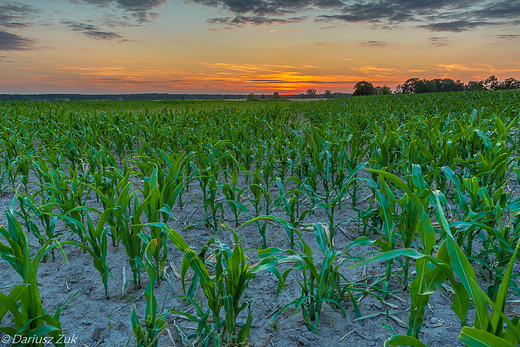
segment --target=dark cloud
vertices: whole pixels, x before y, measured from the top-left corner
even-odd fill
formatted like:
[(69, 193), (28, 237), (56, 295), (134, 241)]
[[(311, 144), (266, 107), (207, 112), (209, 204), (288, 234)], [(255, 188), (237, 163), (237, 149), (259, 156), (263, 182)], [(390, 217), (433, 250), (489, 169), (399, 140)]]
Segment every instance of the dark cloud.
[(35, 41), (25, 38), (15, 34), (0, 30), (0, 51), (27, 50), (32, 49)]
[(465, 31), (481, 26), (491, 25), (495, 25), (496, 23), (485, 22), (479, 21), (481, 22), (473, 22), (465, 20), (460, 20), (456, 21), (435, 23), (425, 25), (421, 25), (418, 27), (425, 29), (429, 31), (440, 32), (460, 32)]
[[(288, 23), (297, 21), (288, 21), (286, 17), (303, 18), (297, 15), (313, 16), (316, 22), (331, 22), (366, 23), (376, 27), (389, 30), (400, 26), (404, 23), (416, 23), (417, 27), (433, 32), (440, 31), (460, 32), (488, 25), (501, 25), (505, 26), (520, 25), (520, 0), (503, 0), (499, 1), (485, 0), (186, 0), (190, 2), (229, 11), (232, 15), (227, 17), (211, 18), (209, 22), (215, 24), (238, 25), (251, 24), (258, 25), (276, 23)], [(99, 0), (82, 0), (86, 1), (101, 1)]]
[(358, 43), (363, 46), (374, 47), (384, 47), (388, 46), (388, 44), (387, 42), (371, 40), (371, 41), (364, 42)]
[(29, 19), (37, 12), (33, 7), (28, 5), (12, 4), (6, 3), (8, 4), (0, 4), (0, 27), (9, 28), (23, 28), (31, 26), (30, 25)]
[(152, 10), (166, 3), (166, 0), (71, 0), (71, 2), (76, 3), (85, 3), (98, 6), (109, 6), (113, 5), (129, 13), (140, 22), (145, 22), (150, 20), (157, 16), (157, 13), (152, 12)]
[(305, 20), (306, 18), (305, 16), (297, 17), (292, 17), (284, 19), (280, 18), (271, 18), (264, 16), (247, 16), (239, 15), (234, 17), (228, 17), (210, 18), (208, 22), (216, 24), (225, 24), (230, 25), (241, 26), (246, 24), (259, 25), (279, 23), (283, 24), (299, 22)]
[(482, 8), (473, 12), (476, 17), (482, 20), (487, 20), (491, 18), (496, 19), (518, 19), (520, 16), (520, 1), (516, 0), (517, 1), (493, 1), (488, 3)]
[(74, 31), (80, 32), (88, 37), (101, 40), (116, 40), (120, 42), (126, 41), (122, 36), (114, 32), (101, 30), (100, 28), (95, 25), (91, 24), (75, 22), (67, 21), (62, 23)]

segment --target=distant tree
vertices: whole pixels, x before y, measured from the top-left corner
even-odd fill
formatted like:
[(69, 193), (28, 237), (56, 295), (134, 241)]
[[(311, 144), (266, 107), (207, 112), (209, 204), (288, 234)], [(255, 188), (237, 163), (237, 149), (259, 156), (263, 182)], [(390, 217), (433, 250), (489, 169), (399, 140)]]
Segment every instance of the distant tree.
[(485, 88), (488, 90), (498, 90), (499, 88), (499, 84), (500, 84), (497, 77), (494, 75), (493, 75), (489, 77), (483, 82)]
[(354, 87), (354, 91), (353, 96), (366, 95), (372, 95), (375, 93), (373, 85), (370, 82), (366, 81), (359, 81)]
[(313, 98), (315, 97), (317, 93), (316, 89), (308, 89), (306, 92), (306, 96), (309, 98)]
[(503, 90), (511, 90), (520, 89), (520, 81), (513, 78), (507, 78), (507, 79), (500, 83), (498, 87), (498, 89)]
[(380, 94), (383, 95), (390, 95), (391, 93), (391, 88), (386, 86), (385, 84), (382, 89)]
[(374, 87), (374, 91), (376, 95), (387, 95), (391, 94), (391, 89), (385, 85), (383, 87), (379, 86)]
[(407, 94), (411, 94), (415, 93), (415, 85), (418, 80), (419, 82), (419, 78), (410, 78), (401, 85), (398, 85), (396, 89), (398, 93)]
[(240, 94), (238, 94), (237, 97), (237, 99), (240, 99), (238, 100), (242, 99), (242, 95)]
[(486, 90), (485, 86), (483, 81), (469, 81), (465, 89), (469, 91), (479, 91)]
[(437, 85), (434, 80), (418, 79), (419, 80), (415, 81), (414, 88), (414, 93), (418, 94), (423, 93), (437, 92)]
[(274, 100), (280, 99), (282, 98), (279, 94), (279, 92), (274, 92), (272, 98)]
[(261, 94), (261, 100), (265, 100), (266, 97), (265, 94)]
[(252, 94), (248, 94), (247, 99), (247, 101), (259, 101), (259, 100), (255, 95), (254, 93), (250, 93)]
[(333, 95), (330, 90), (325, 90), (324, 97), (327, 98), (332, 98), (333, 96)]

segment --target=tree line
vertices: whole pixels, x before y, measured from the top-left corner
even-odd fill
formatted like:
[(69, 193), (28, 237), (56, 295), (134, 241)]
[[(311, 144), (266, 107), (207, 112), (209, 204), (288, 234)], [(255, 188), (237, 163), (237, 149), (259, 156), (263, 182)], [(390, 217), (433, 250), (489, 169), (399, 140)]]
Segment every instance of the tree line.
[[(466, 84), (460, 81), (447, 78), (426, 79), (414, 78), (410, 78), (402, 84), (398, 85), (394, 93), (399, 94), (414, 94), (440, 92), (474, 91), (487, 90), (495, 91), (496, 90), (516, 90), (520, 89), (520, 80), (511, 77), (501, 81), (494, 75), (493, 75), (484, 80), (478, 81), (470, 81)], [(354, 87), (354, 91), (353, 96), (362, 95), (391, 94), (390, 88), (386, 86), (382, 87), (378, 86), (374, 87), (369, 81), (359, 81)]]

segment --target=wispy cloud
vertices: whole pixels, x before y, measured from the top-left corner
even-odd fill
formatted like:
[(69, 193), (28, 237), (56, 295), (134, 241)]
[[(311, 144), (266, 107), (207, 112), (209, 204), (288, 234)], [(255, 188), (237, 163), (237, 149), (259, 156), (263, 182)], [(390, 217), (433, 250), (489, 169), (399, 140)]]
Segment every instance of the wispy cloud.
[(158, 16), (158, 13), (154, 12), (154, 9), (166, 4), (166, 0), (69, 0), (73, 3), (78, 4), (80, 3), (89, 4), (102, 7), (113, 6), (121, 9), (125, 12), (129, 14), (139, 22), (141, 23), (150, 21), (151, 20)]
[(23, 4), (9, 3), (0, 4), (0, 27), (9, 28), (25, 28), (31, 26), (31, 20), (37, 12), (37, 9), (31, 6)]
[(499, 34), (501, 35), (496, 35), (494, 36), (500, 39), (511, 40), (520, 39), (520, 35), (518, 34)]
[(247, 16), (240, 15), (233, 17), (219, 17), (207, 19), (209, 23), (218, 24), (223, 24), (235, 26), (243, 26), (247, 24), (257, 25), (280, 24), (284, 24), (295, 23), (303, 21), (308, 17), (304, 16), (284, 18), (270, 18), (266, 16)]
[(382, 41), (370, 40), (372, 41), (362, 42), (358, 43), (362, 46), (375, 47), (384, 47), (388, 46), (388, 43), (383, 41)]
[(69, 28), (74, 31), (79, 32), (90, 38), (101, 40), (116, 40), (119, 42), (123, 42), (127, 41), (124, 37), (115, 32), (102, 30), (97, 26), (93, 24), (70, 21), (64, 21), (63, 23)]
[(28, 50), (34, 48), (36, 41), (10, 32), (11, 29), (24, 29), (32, 26), (32, 21), (37, 13), (37, 9), (29, 5), (13, 3), (4, 3), (0, 5), (0, 51), (21, 50)]
[(422, 25), (419, 25), (419, 28), (425, 29), (429, 31), (438, 32), (461, 32), (483, 26), (497, 25), (497, 23), (493, 22), (476, 21), (460, 20), (455, 21), (434, 23)]
[(500, 75), (505, 74), (509, 74), (512, 72), (520, 72), (520, 65), (515, 68), (508, 67), (507, 69), (503, 69), (492, 66), (488, 64), (476, 63), (468, 63), (466, 64), (455, 63), (451, 64), (442, 64), (436, 65), (442, 70), (444, 70), (450, 73), (457, 72), (471, 72), (478, 76), (486, 77), (492, 74)]
[(429, 40), (430, 41), (432, 46), (438, 47), (442, 47), (445, 46), (449, 44), (447, 38), (448, 37), (441, 37), (433, 36), (435, 37), (430, 37)]

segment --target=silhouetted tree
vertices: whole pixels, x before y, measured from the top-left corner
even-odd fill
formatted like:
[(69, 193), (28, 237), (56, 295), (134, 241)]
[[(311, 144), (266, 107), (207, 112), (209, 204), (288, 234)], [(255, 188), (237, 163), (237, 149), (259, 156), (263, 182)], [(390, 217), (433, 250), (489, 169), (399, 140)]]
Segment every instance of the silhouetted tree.
[(247, 99), (247, 101), (259, 101), (259, 99), (253, 94), (255, 93), (250, 93), (252, 94), (248, 94)]
[(327, 98), (332, 98), (333, 96), (333, 95), (330, 90), (325, 90), (324, 97)]
[(483, 83), (486, 89), (489, 90), (497, 90), (499, 85), (499, 83), (498, 79), (495, 75), (491, 75), (493, 76), (488, 77)]
[(411, 78), (409, 79), (402, 84), (404, 85), (398, 85), (396, 89), (398, 93), (407, 94), (411, 94), (415, 93), (415, 85), (418, 80), (419, 82), (419, 78)]
[(375, 93), (373, 85), (370, 82), (366, 81), (359, 81), (354, 87), (354, 91), (353, 96), (366, 95), (372, 95)]
[(307, 97), (309, 98), (313, 98), (315, 97), (317, 93), (316, 89), (308, 89), (306, 92)]
[(465, 89), (469, 91), (477, 91), (486, 90), (485, 86), (483, 81), (469, 81)]

